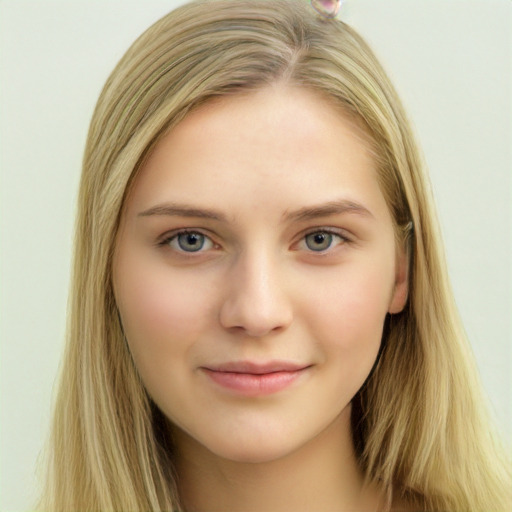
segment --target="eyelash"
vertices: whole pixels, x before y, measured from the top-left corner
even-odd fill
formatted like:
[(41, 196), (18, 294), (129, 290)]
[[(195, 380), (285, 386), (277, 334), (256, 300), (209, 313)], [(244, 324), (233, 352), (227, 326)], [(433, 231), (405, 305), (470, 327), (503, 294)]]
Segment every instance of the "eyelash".
[[(177, 252), (186, 255), (191, 255), (203, 253), (204, 251), (202, 246), (196, 251), (188, 251), (175, 247), (171, 247), (171, 242), (178, 240), (178, 237), (185, 235), (199, 235), (206, 240), (209, 240), (213, 247), (217, 245), (210, 237), (199, 230), (185, 229), (172, 233), (156, 244), (162, 247), (170, 247)], [(347, 236), (338, 230), (330, 228), (317, 228), (304, 233), (301, 237), (299, 243), (307, 244), (306, 240), (308, 236), (320, 234), (328, 235), (339, 239), (339, 241), (334, 247), (352, 242)], [(323, 255), (333, 248), (332, 242), (326, 249), (316, 251), (310, 248), (304, 249), (314, 254)]]
[(327, 253), (330, 250), (339, 245), (342, 245), (348, 243), (351, 241), (348, 237), (338, 230), (330, 228), (317, 228), (307, 232), (301, 237), (300, 242), (308, 245), (306, 241), (308, 236), (320, 234), (338, 238), (339, 242), (333, 246), (332, 243), (324, 250), (316, 251), (308, 247), (309, 251), (314, 254), (322, 255)]
[(205, 239), (210, 241), (213, 246), (216, 245), (211, 238), (211, 237), (205, 234), (198, 230), (189, 229), (185, 230), (181, 230), (173, 233), (165, 237), (162, 241), (158, 243), (159, 246), (166, 247), (168, 246), (180, 253), (187, 254), (202, 253), (203, 245), (196, 251), (186, 251), (182, 249), (176, 248), (171, 247), (171, 243), (176, 240), (178, 240), (178, 237), (185, 235), (199, 235)]

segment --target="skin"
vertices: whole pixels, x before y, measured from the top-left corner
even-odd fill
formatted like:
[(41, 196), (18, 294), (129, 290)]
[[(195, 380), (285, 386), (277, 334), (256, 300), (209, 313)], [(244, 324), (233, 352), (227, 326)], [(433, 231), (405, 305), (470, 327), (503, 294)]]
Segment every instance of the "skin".
[[(135, 181), (124, 206), (114, 259), (114, 292), (127, 339), (136, 366), (151, 397), (173, 423), (180, 491), (186, 510), (234, 511), (377, 510), (380, 498), (376, 489), (364, 488), (353, 450), (350, 432), (350, 402), (367, 377), (378, 355), (385, 315), (401, 311), (407, 299), (407, 266), (404, 252), (396, 247), (391, 216), (377, 181), (375, 165), (358, 128), (322, 97), (303, 89), (278, 84), (256, 92), (217, 100), (191, 113), (158, 143)], [(218, 385), (208, 375), (205, 368), (233, 361), (267, 362), (276, 360), (297, 363), (307, 368), (286, 388), (270, 394), (247, 396)], [(202, 250), (185, 252), (179, 243), (190, 239), (178, 232), (185, 230), (199, 233), (193, 241), (205, 241)]]

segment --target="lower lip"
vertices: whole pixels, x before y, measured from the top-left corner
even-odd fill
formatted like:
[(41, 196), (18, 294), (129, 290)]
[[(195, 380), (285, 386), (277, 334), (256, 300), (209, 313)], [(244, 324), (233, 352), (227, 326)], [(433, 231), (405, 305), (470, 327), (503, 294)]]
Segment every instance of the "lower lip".
[(246, 396), (259, 396), (272, 394), (284, 390), (290, 386), (300, 377), (304, 374), (307, 368), (294, 371), (281, 371), (263, 374), (255, 374), (228, 372), (215, 371), (207, 369), (203, 369), (206, 375), (217, 384), (227, 389)]

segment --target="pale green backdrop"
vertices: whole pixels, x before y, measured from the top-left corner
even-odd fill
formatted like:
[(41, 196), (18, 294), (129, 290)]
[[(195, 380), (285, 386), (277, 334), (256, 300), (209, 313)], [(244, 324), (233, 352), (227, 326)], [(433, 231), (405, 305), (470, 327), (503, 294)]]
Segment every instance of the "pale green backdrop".
[[(4, 0), (0, 2), (0, 192), (1, 252), (0, 455), (0, 511), (7, 512), (29, 511), (34, 492), (34, 465), (47, 429), (52, 388), (63, 343), (74, 206), (87, 125), (104, 80), (130, 43), (149, 25), (181, 2), (176, 0), (96, 1)], [(512, 436), (511, 378), (512, 326), (512, 3), (508, 0), (350, 0), (342, 8), (341, 17), (361, 31), (373, 45), (391, 75), (413, 119), (430, 167), (447, 249), (448, 260), (456, 296), (496, 418), (510, 440)]]

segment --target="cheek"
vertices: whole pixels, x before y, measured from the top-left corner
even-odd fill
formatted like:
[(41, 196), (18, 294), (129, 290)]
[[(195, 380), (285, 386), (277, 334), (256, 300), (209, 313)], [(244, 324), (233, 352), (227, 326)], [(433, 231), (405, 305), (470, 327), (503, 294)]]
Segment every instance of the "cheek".
[(394, 281), (392, 270), (388, 270), (383, 265), (379, 267), (371, 265), (352, 265), (338, 271), (327, 279), (323, 280), (321, 287), (311, 286), (309, 293), (303, 294), (307, 302), (303, 303), (303, 309), (312, 311), (319, 327), (323, 327), (334, 335), (338, 332), (343, 339), (343, 333), (370, 332), (380, 329), (388, 309)]
[(186, 353), (211, 319), (214, 299), (211, 289), (204, 280), (174, 272), (164, 265), (143, 263), (142, 258), (126, 258), (117, 265), (116, 273), (120, 278), (116, 280), (115, 295), (126, 337), (136, 364), (142, 374), (154, 369), (155, 364), (172, 364), (181, 355)]
[(326, 280), (321, 290), (307, 294), (308, 300), (302, 303), (301, 309), (309, 320), (308, 328), (311, 335), (323, 349), (326, 363), (332, 366), (334, 380), (339, 374), (355, 385), (354, 393), (362, 385), (374, 363), (380, 347), (383, 327), (389, 303), (389, 299), (393, 285), (392, 271), (367, 265), (359, 267), (355, 266), (340, 270), (336, 277)]

